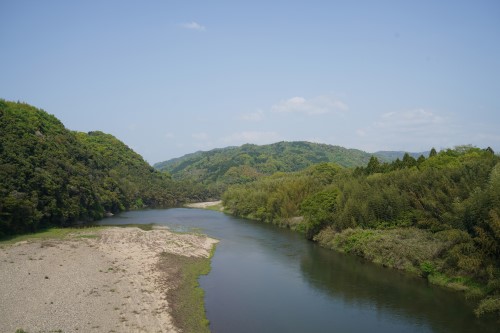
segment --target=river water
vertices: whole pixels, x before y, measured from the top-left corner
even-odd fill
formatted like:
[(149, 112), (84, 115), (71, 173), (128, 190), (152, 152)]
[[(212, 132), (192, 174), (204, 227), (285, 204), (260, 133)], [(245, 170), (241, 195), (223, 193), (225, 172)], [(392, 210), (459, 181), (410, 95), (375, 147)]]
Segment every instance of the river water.
[(136, 211), (124, 213), (103, 221), (107, 224), (142, 224), (153, 223), (165, 225), (176, 231), (196, 230), (220, 240), (211, 264), (212, 270), (208, 275), (200, 277), (200, 285), (205, 291), (205, 305), (212, 333), (279, 332), (450, 332), (498, 332), (500, 328), (499, 322), (476, 319), (472, 313), (473, 305), (467, 302), (461, 294), (426, 284), (425, 280), (409, 276), (403, 273), (381, 267), (352, 256), (344, 255), (322, 248), (306, 240), (299, 234), (265, 224), (232, 217), (218, 212), (195, 209), (177, 209)]

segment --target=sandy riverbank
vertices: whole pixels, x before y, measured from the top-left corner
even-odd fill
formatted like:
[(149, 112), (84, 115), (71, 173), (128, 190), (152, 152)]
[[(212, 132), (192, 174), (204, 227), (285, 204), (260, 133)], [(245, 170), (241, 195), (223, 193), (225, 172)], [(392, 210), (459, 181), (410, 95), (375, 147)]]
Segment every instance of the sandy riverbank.
[(30, 333), (43, 332), (180, 332), (173, 324), (166, 292), (170, 286), (163, 284), (168, 270), (160, 270), (158, 264), (160, 254), (164, 252), (184, 256), (208, 257), (216, 240), (201, 235), (176, 234), (164, 229), (145, 231), (135, 228), (108, 228), (91, 231), (83, 230), (59, 240), (36, 240), (1, 246), (0, 251), (0, 332), (13, 333), (20, 328)]
[(220, 205), (222, 204), (222, 201), (220, 199), (219, 201), (215, 201), (205, 202), (194, 203), (186, 204), (186, 207), (191, 208), (200, 208), (204, 209), (210, 207)]

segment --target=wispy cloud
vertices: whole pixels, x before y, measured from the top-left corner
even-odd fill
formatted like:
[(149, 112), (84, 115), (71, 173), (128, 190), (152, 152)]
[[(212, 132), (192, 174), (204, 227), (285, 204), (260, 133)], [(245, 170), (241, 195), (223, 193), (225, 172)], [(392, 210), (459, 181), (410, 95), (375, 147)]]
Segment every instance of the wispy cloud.
[(421, 109), (416, 109), (402, 112), (392, 112), (383, 114), (379, 120), (373, 124), (375, 127), (381, 129), (388, 129), (392, 131), (403, 132), (410, 132), (414, 133), (423, 132), (427, 132), (431, 129), (434, 129), (443, 125), (445, 121), (444, 117), (427, 110)]
[(355, 132), (356, 136), (361, 140), (367, 140), (364, 145), (368, 150), (372, 149), (381, 150), (386, 149), (393, 150), (397, 149), (412, 150), (430, 149), (432, 147), (441, 147), (453, 145), (457, 135), (457, 130), (452, 119), (441, 115), (435, 112), (423, 109), (410, 110), (395, 112), (391, 112), (383, 114), (374, 122), (370, 125), (364, 128), (358, 128)]
[(180, 26), (185, 29), (199, 31), (206, 31), (206, 27), (194, 21), (190, 22), (189, 22), (181, 24)]
[(308, 115), (318, 115), (335, 112), (346, 112), (349, 108), (345, 103), (328, 95), (322, 95), (310, 99), (306, 99), (298, 96), (282, 101), (272, 106), (271, 111), (279, 113), (300, 113)]
[(263, 120), (264, 116), (264, 112), (261, 110), (256, 110), (258, 111), (242, 114), (240, 118), (245, 121), (253, 122), (257, 122)]

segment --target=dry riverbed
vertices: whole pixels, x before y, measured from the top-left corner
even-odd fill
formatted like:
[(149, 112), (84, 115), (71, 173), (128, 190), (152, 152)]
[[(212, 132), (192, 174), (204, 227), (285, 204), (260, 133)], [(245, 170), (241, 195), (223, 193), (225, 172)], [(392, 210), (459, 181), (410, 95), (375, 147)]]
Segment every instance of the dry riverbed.
[(181, 257), (199, 257), (208, 258), (216, 240), (200, 235), (173, 233), (163, 228), (144, 231), (138, 228), (115, 228), (82, 229), (60, 239), (28, 240), (9, 245), (0, 245), (0, 332), (14, 333), (18, 328), (30, 333), (41, 332), (180, 332), (171, 310), (174, 305), (167, 296), (172, 289), (177, 287), (171, 272), (178, 272), (181, 261), (167, 259)]

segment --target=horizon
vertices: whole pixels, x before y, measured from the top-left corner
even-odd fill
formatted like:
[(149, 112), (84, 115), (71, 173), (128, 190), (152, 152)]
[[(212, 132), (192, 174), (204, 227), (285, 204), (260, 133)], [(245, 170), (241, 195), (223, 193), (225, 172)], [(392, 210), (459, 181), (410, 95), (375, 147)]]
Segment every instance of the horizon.
[(89, 1), (74, 3), (59, 1), (37, 2), (6, 0), (0, 3), (0, 10), (7, 15), (0, 22), (0, 42), (5, 46), (0, 55), (0, 99), (25, 102), (56, 116), (68, 129), (81, 132), (100, 131), (114, 135), (139, 154), (151, 165), (196, 152), (246, 144), (264, 145), (284, 141), (305, 141), (361, 150), (370, 153), (381, 151), (425, 152), (433, 148), (440, 150), (467, 144), (500, 152), (500, 135), (497, 128), (500, 123), (500, 19), (500, 2), (491, 0), (403, 3), (392, 1), (369, 2), (305, 1), (235, 3), (230, 1), (203, 2), (121, 1)]

